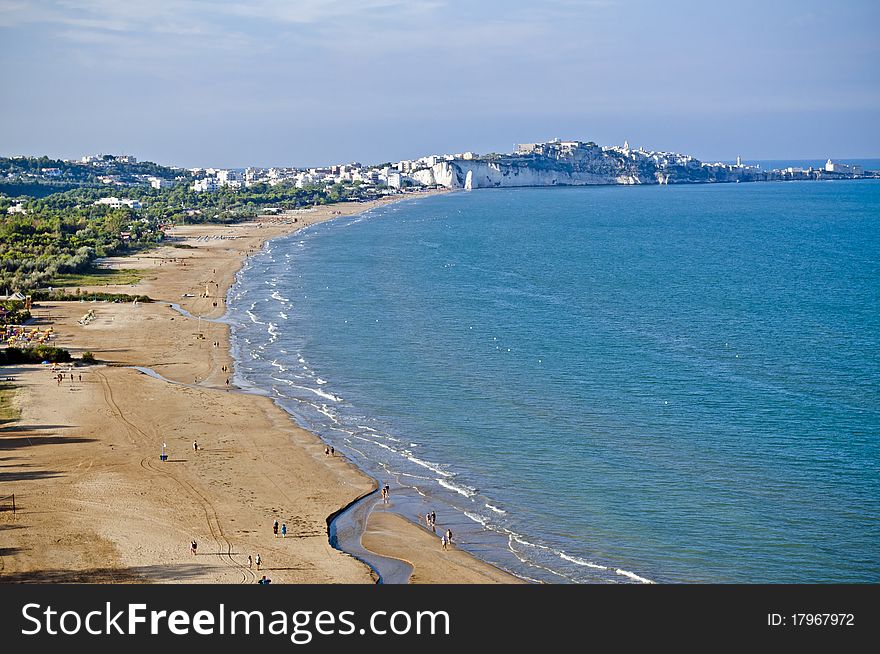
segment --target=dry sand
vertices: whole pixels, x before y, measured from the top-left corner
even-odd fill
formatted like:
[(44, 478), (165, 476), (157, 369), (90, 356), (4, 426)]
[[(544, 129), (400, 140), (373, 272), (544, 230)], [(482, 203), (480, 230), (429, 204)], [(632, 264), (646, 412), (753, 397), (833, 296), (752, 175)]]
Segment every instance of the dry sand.
[[(375, 580), (367, 566), (329, 546), (326, 517), (374, 488), (374, 482), (342, 457), (326, 457), (321, 439), (299, 427), (268, 398), (241, 393), (225, 384), (231, 376), (226, 325), (188, 318), (162, 303), (42, 302), (33, 312), (37, 326), (54, 326), (58, 345), (78, 354), (90, 350), (103, 365), (72, 368), (59, 385), (46, 365), (3, 369), (2, 377), (14, 376), (21, 419), (0, 429), (0, 496), (15, 493), (17, 513), (0, 510), (0, 581), (169, 582), (250, 583), (266, 573), (274, 583), (369, 583)], [(108, 265), (143, 269), (145, 277), (136, 286), (100, 287), (105, 291), (149, 295), (152, 299), (178, 303), (194, 316), (219, 317), (225, 312), (225, 294), (244, 258), (261, 247), (266, 240), (333, 217), (364, 211), (377, 203), (325, 207), (283, 218), (235, 226), (190, 226), (173, 229), (171, 243), (139, 256), (109, 261)], [(440, 552), (435, 540), (417, 526), (396, 516), (373, 514), (363, 541), (367, 548), (414, 564), (413, 582), (478, 583), (518, 580), (460, 551)], [(287, 538), (272, 536), (273, 519), (287, 524)], [(126, 366), (150, 367), (167, 380), (153, 378)], [(247, 566), (247, 556), (261, 555), (262, 571)], [(93, 308), (97, 318), (83, 327), (77, 320)], [(167, 444), (168, 462), (159, 461), (163, 443)], [(198, 555), (189, 553), (190, 540), (198, 541)]]

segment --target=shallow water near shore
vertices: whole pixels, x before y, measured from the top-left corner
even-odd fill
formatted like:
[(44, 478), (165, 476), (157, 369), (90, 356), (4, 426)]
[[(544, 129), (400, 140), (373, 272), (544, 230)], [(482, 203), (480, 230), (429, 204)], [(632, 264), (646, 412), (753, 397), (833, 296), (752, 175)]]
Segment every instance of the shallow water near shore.
[(525, 578), (549, 582), (880, 582), (880, 182), (854, 181), (631, 188), (619, 187), (486, 190), (404, 202), (307, 228), (269, 243), (246, 262), (228, 296), (237, 383), (265, 390), (296, 418), (393, 490), (390, 508), (414, 520), (435, 509), (439, 531), (451, 527), (460, 546)]

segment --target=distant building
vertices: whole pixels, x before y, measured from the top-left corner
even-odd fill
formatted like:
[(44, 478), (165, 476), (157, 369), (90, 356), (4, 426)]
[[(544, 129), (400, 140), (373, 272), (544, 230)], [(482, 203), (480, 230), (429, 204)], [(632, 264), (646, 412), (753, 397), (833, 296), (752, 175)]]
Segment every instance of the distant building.
[(88, 155), (81, 158), (80, 162), (84, 164), (100, 164), (110, 162), (136, 164), (137, 160), (136, 157), (129, 155), (119, 155), (100, 154), (96, 155)]
[(102, 198), (94, 202), (94, 206), (108, 206), (112, 208), (118, 208), (126, 206), (132, 209), (141, 209), (143, 205), (140, 201), (126, 198), (109, 197), (107, 198)]
[(218, 188), (217, 178), (213, 177), (209, 177), (196, 181), (192, 184), (191, 189), (196, 192), (215, 192)]
[(402, 185), (402, 176), (399, 172), (388, 174), (387, 179), (387, 186), (390, 188), (395, 188), (399, 189)]
[(242, 182), (244, 178), (241, 173), (233, 170), (217, 170), (216, 173), (217, 180), (222, 184), (226, 184), (230, 182)]
[(8, 208), (7, 211), (8, 214), (26, 214), (27, 212), (26, 208), (24, 207), (22, 203), (18, 203)]
[(830, 159), (828, 159), (825, 165), (825, 171), (833, 173), (859, 176), (864, 174), (864, 170), (862, 166), (858, 165), (852, 165), (834, 162)]
[(148, 180), (151, 187), (155, 189), (160, 189), (173, 187), (174, 183), (173, 181), (157, 177), (149, 177)]

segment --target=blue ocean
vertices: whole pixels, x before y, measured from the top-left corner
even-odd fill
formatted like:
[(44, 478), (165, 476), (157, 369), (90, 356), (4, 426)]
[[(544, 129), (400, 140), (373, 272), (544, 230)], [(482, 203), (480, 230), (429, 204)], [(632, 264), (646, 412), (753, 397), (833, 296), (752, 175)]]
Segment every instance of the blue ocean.
[(237, 383), (263, 389), (295, 417), (392, 490), (395, 510), (414, 520), (435, 509), (438, 526), (451, 526), (461, 547), (525, 578), (549, 583), (710, 582), (880, 582), (880, 181), (855, 181), (483, 190), (416, 199), (317, 225), (274, 241), (248, 260), (229, 296)]

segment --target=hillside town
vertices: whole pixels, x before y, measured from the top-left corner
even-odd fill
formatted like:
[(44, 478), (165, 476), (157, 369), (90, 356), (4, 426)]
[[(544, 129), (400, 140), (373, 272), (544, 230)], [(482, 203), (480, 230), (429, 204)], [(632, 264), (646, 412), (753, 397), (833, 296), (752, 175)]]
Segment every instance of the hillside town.
[[(598, 147), (593, 142), (553, 140), (542, 143), (517, 144), (512, 155), (465, 153), (431, 155), (379, 165), (364, 165), (358, 162), (310, 168), (248, 168), (244, 170), (209, 168), (194, 168), (187, 171), (193, 176), (192, 191), (211, 192), (225, 187), (232, 189), (247, 188), (260, 184), (274, 185), (288, 183), (300, 188), (311, 186), (331, 186), (335, 184), (359, 184), (383, 194), (403, 193), (407, 188), (444, 187), (455, 188), (455, 184), (439, 180), (431, 173), (438, 165), (460, 162), (475, 163), (527, 165), (539, 159), (561, 162), (576, 161), (578, 154), (598, 148), (604, 156), (630, 161), (639, 166), (653, 166), (658, 183), (709, 181), (777, 181), (858, 178), (867, 176), (863, 167), (827, 160), (824, 167), (791, 167), (763, 170), (760, 166), (744, 164), (738, 156), (736, 163), (704, 163), (692, 156), (669, 152), (631, 148), (627, 142), (620, 146)], [(681, 170), (694, 171), (699, 174), (681, 174)]]
[[(183, 168), (151, 165), (156, 171), (139, 171), (144, 166), (132, 155), (90, 155), (66, 162), (67, 166), (50, 165), (26, 171), (5, 172), (5, 181), (44, 183), (62, 183), (86, 176), (95, 184), (121, 187), (138, 186), (161, 190), (183, 184), (196, 193), (211, 193), (223, 189), (233, 191), (261, 186), (287, 185), (297, 188), (326, 188), (336, 185), (353, 185), (376, 196), (394, 194), (427, 187), (466, 187), (467, 173), (482, 165), (508, 179), (506, 168), (514, 170), (513, 181), (497, 179), (490, 171), (483, 181), (470, 187), (626, 183), (679, 183), (853, 179), (878, 176), (878, 171), (866, 171), (862, 166), (828, 159), (824, 166), (765, 169), (755, 164), (746, 164), (738, 157), (735, 163), (703, 162), (692, 156), (671, 152), (633, 148), (626, 142), (621, 146), (599, 146), (592, 142), (554, 139), (546, 142), (517, 144), (512, 154), (479, 154), (472, 152), (431, 155), (377, 165), (365, 165), (358, 162), (313, 167)], [(557, 167), (569, 176), (534, 177), (521, 174), (524, 169), (547, 169), (548, 165)], [(110, 205), (137, 208), (135, 199), (110, 197), (99, 201)], [(7, 209), (11, 213), (23, 211), (18, 204)], [(462, 173), (459, 180), (449, 171)]]

